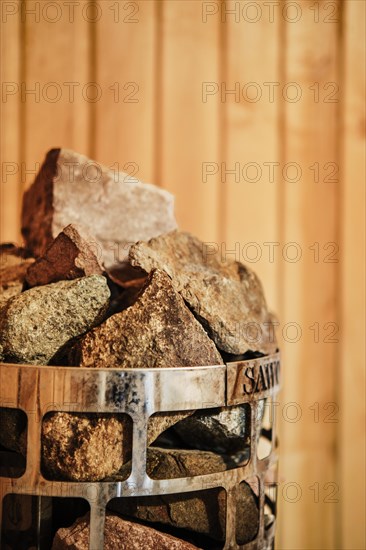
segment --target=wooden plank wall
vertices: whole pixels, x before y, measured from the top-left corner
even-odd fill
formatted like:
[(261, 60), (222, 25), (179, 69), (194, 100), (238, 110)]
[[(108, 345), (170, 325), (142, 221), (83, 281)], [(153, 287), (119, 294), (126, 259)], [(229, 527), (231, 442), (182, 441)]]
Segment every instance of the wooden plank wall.
[(73, 4), (30, 0), (2, 3), (1, 32), (1, 79), (6, 85), (1, 104), (1, 241), (19, 241), (19, 213), (22, 191), (33, 178), (32, 172), (51, 146), (71, 147), (111, 166), (116, 166), (174, 192), (180, 226), (217, 245), (223, 254), (247, 261), (263, 280), (270, 308), (277, 312), (284, 360), (284, 387), (279, 408), (282, 441), (278, 550), (345, 548), (357, 550), (365, 547), (363, 520), (365, 513), (362, 471), (364, 463), (364, 335), (362, 282), (364, 278), (365, 84), (365, 5), (364, 0), (275, 2), (173, 0), (149, 1), (80, 0)]

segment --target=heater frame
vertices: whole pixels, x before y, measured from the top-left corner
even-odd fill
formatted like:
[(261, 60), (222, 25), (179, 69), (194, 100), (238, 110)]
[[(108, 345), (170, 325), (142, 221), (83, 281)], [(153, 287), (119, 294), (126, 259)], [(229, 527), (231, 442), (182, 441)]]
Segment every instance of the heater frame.
[[(26, 470), (20, 478), (0, 477), (0, 518), (2, 522), (2, 506), (4, 497), (8, 494), (24, 494), (42, 497), (79, 497), (88, 501), (90, 506), (90, 550), (102, 550), (104, 542), (104, 529), (106, 506), (112, 498), (176, 494), (218, 488), (224, 488), (227, 496), (226, 507), (226, 539), (224, 550), (271, 550), (274, 546), (276, 519), (266, 529), (264, 515), (266, 473), (278, 464), (278, 450), (275, 418), (271, 430), (271, 452), (266, 458), (258, 459), (257, 448), (260, 431), (258, 404), (260, 400), (271, 398), (274, 402), (280, 388), (280, 353), (259, 358), (227, 363), (223, 365), (173, 368), (123, 369), (94, 369), (90, 368), (42, 366), (0, 363), (0, 407), (15, 408), (25, 411), (28, 421)], [(214, 407), (228, 407), (246, 403), (251, 407), (250, 458), (246, 464), (223, 472), (190, 477), (159, 480), (150, 478), (146, 472), (147, 432), (149, 416), (159, 412), (166, 412), (210, 409)], [(129, 415), (133, 420), (132, 465), (130, 476), (124, 481), (74, 482), (64, 481), (51, 481), (44, 478), (41, 472), (41, 429), (43, 416), (50, 411), (84, 413), (124, 413)], [(259, 528), (256, 539), (240, 547), (236, 541), (236, 492), (240, 483), (257, 476), (259, 484)]]

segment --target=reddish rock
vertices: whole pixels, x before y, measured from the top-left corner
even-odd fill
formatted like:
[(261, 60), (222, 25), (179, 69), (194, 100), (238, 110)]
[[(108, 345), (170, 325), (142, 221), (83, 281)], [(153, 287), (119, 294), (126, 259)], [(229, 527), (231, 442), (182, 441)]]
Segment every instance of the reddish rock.
[(99, 246), (95, 238), (90, 235), (82, 226), (75, 224), (70, 224), (60, 233), (47, 249), (44, 255), (29, 267), (26, 276), (26, 281), (29, 287), (44, 285), (62, 280), (69, 280), (91, 275), (103, 273), (103, 269), (98, 259), (98, 250)]
[(139, 242), (131, 247), (129, 258), (132, 265), (149, 272), (153, 269), (163, 270), (171, 277), (173, 286), (181, 295), (203, 325), (220, 350), (233, 354), (243, 354), (250, 350), (268, 354), (275, 352), (277, 348), (273, 327), (273, 320), (267, 308), (261, 284), (257, 276), (248, 268), (240, 263), (225, 259), (211, 253), (211, 249), (198, 239), (184, 232), (174, 231), (146, 242)]
[(104, 167), (82, 155), (66, 149), (53, 149), (48, 153), (39, 173), (34, 182), (24, 195), (22, 217), (22, 232), (27, 246), (37, 258), (42, 256), (53, 240), (68, 224), (80, 223), (90, 231), (101, 245), (103, 255), (104, 265), (108, 267), (126, 258), (130, 244), (142, 239), (146, 240), (175, 228), (176, 224), (173, 212), (174, 198), (170, 193), (150, 184), (145, 184), (127, 175)]
[[(108, 514), (106, 517), (105, 530), (104, 550), (194, 550), (198, 548), (189, 543), (146, 526), (128, 521), (117, 516)], [(89, 550), (89, 515), (79, 519), (70, 527), (59, 529), (53, 541), (52, 550)]]

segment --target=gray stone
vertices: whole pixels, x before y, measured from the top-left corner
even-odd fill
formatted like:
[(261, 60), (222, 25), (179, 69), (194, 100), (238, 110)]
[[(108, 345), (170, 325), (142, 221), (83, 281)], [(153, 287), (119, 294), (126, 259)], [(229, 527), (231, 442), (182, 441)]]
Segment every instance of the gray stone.
[(249, 407), (245, 405), (239, 405), (237, 406), (217, 409), (204, 412), (198, 412), (176, 424), (174, 428), (184, 442), (193, 448), (207, 450), (222, 453), (232, 454), (249, 449), (250, 443), (250, 414)]
[(97, 257), (98, 251), (98, 245), (95, 238), (90, 235), (83, 227), (77, 224), (71, 224), (66, 227), (63, 230), (49, 246), (44, 255), (29, 267), (26, 274), (26, 280), (28, 287), (44, 285), (62, 280), (70, 280), (95, 274), (103, 275), (103, 269)]
[(196, 238), (184, 232), (174, 231), (146, 242), (139, 242), (131, 247), (129, 257), (131, 264), (148, 272), (155, 268), (164, 270), (172, 279), (172, 283), (201, 322), (220, 350), (233, 354), (243, 354), (250, 350), (268, 354), (273, 353), (277, 347), (273, 326), (273, 320), (267, 308), (261, 284), (257, 276), (250, 269), (238, 262), (221, 259), (215, 254), (211, 254), (211, 249)]
[(132, 431), (130, 423), (125, 418), (116, 415), (88, 414), (52, 413), (45, 418), (42, 425), (42, 468), (49, 478), (58, 480), (62, 479), (74, 481), (97, 481), (113, 475), (121, 469), (123, 465), (131, 459), (132, 445)]
[(108, 267), (126, 258), (130, 245), (138, 240), (151, 238), (176, 228), (176, 222), (173, 214), (174, 198), (170, 193), (150, 184), (145, 184), (124, 173), (106, 168), (82, 155), (66, 149), (52, 149), (47, 155), (44, 163), (34, 182), (24, 195), (22, 217), (22, 232), (27, 246), (36, 257), (43, 255), (47, 247), (60, 232), (70, 223), (81, 223), (94, 235), (101, 247), (105, 267)]
[[(203, 490), (203, 491), (151, 497), (134, 497), (114, 499), (109, 503), (108, 508), (113, 512), (138, 519), (149, 523), (167, 525), (180, 529), (184, 529), (209, 536), (216, 540), (224, 540), (226, 524), (226, 492), (222, 489)], [(219, 472), (227, 469), (227, 465), (222, 457), (209, 452), (156, 449), (149, 448), (147, 459), (147, 474), (156, 479), (165, 479), (203, 474), (202, 467), (208, 473)], [(237, 501), (237, 537), (240, 545), (253, 540), (258, 531), (259, 522), (258, 499), (247, 483), (241, 483), (238, 488)]]
[[(198, 548), (185, 541), (143, 525), (131, 522), (114, 515), (109, 514), (106, 516), (105, 531), (104, 550), (193, 550)], [(78, 519), (72, 526), (59, 529), (56, 534), (52, 546), (52, 550), (89, 550), (89, 523), (90, 519), (89, 514)]]
[(108, 306), (110, 294), (105, 277), (98, 275), (93, 275), (71, 281), (62, 281), (28, 290), (9, 300), (3, 309), (0, 321), (0, 344), (3, 348), (3, 354), (7, 362), (18, 362), (36, 364), (48, 364), (58, 351), (73, 338), (82, 334), (101, 321)]
[(135, 303), (120, 313), (116, 314), (78, 340), (71, 351), (69, 364), (85, 367), (114, 368), (147, 368), (216, 365), (224, 363), (214, 344), (186, 306), (181, 296), (174, 290), (170, 278), (163, 271), (153, 271), (146, 284)]

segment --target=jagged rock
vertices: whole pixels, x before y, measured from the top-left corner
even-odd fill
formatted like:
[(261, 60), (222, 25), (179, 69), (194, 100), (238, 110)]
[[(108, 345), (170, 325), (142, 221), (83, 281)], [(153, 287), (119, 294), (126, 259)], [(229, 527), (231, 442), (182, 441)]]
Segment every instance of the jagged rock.
[(272, 317), (268, 312), (261, 284), (255, 273), (240, 263), (219, 258), (202, 242), (187, 233), (175, 231), (146, 242), (139, 242), (131, 247), (129, 257), (131, 264), (148, 272), (155, 268), (164, 270), (172, 279), (173, 286), (181, 295), (211, 336), (220, 350), (233, 354), (242, 354), (250, 350), (267, 354), (275, 351), (277, 347), (272, 324)]
[(92, 414), (75, 414), (57, 412), (49, 415), (44, 419), (42, 426), (42, 470), (52, 479), (63, 479), (77, 481), (97, 481), (114, 474), (127, 462), (131, 459), (132, 445), (132, 432), (130, 424), (126, 419), (114, 415)]
[(45, 254), (29, 267), (26, 274), (26, 282), (30, 288), (35, 286), (44, 285), (62, 280), (70, 280), (95, 274), (103, 275), (103, 269), (97, 257), (98, 251), (98, 245), (95, 240), (83, 227), (78, 224), (71, 224), (66, 227), (63, 230), (49, 246), (45, 252)]
[(73, 338), (82, 334), (101, 321), (108, 306), (110, 292), (105, 278), (99, 274), (70, 281), (62, 281), (28, 290), (9, 300), (1, 312), (0, 325), (0, 344), (3, 348), (3, 354), (7, 362), (19, 362), (35, 364), (48, 364), (59, 350)]
[(147, 450), (147, 474), (153, 479), (167, 479), (180, 478), (188, 476), (194, 476), (222, 472), (237, 466), (236, 461), (230, 456), (217, 454), (213, 452), (206, 451), (179, 449), (169, 449), (154, 447), (150, 446)]
[[(185, 305), (183, 300), (173, 288), (169, 277), (163, 272), (153, 271), (145, 287), (135, 303), (125, 310), (113, 316), (78, 340), (71, 350), (69, 357), (69, 364), (85, 367), (115, 368), (119, 367), (132, 368), (177, 367), (222, 364), (222, 360), (213, 343)], [(148, 444), (152, 442), (164, 431), (192, 413), (190, 411), (169, 413), (160, 413), (150, 418), (148, 434)]]
[(18, 249), (17, 247), (9, 245), (9, 247), (1, 248), (0, 253), (0, 309), (5, 306), (9, 299), (21, 293), (23, 289), (26, 274), (27, 270), (34, 261), (34, 258), (27, 258), (23, 249)]
[(174, 428), (184, 443), (196, 449), (200, 449), (222, 453), (232, 454), (249, 448), (250, 444), (250, 416), (249, 407), (244, 405), (236, 406), (205, 411), (200, 411), (176, 424)]
[(174, 199), (171, 194), (150, 184), (144, 184), (137, 180), (133, 180), (124, 173), (120, 173), (102, 166), (84, 156), (66, 149), (53, 149), (48, 153), (39, 173), (34, 182), (24, 195), (22, 217), (22, 231), (26, 244), (36, 257), (43, 255), (47, 247), (66, 225), (73, 223), (79, 223), (87, 227), (101, 245), (104, 263), (108, 267), (126, 258), (131, 243), (152, 238), (175, 228), (176, 224), (173, 211)]
[(224, 363), (214, 344), (186, 306), (180, 295), (174, 290), (170, 278), (163, 272), (155, 270), (151, 275), (135, 303), (120, 313), (116, 314), (78, 340), (70, 352), (70, 364), (85, 367), (116, 368), (120, 367), (132, 368), (179, 367), (186, 366), (215, 365)]
[[(168, 525), (179, 529), (183, 529), (209, 536), (216, 540), (224, 540), (225, 536), (226, 516), (226, 493), (222, 488), (195, 492), (182, 493), (178, 495), (170, 495), (147, 497), (134, 497), (113, 499), (108, 506), (111, 511), (150, 523)], [(208, 473), (218, 472), (226, 470), (228, 466), (223, 458), (213, 453), (196, 451), (169, 450), (153, 448), (149, 448), (147, 458), (147, 472), (149, 476), (158, 479), (165, 479), (203, 474), (202, 467)], [(257, 535), (259, 522), (258, 499), (248, 484), (242, 482), (238, 488), (237, 507), (237, 537), (240, 545), (250, 541)]]
[[(105, 531), (104, 550), (193, 550), (198, 548), (185, 541), (143, 525), (131, 522), (114, 515), (109, 514), (106, 516)], [(89, 514), (79, 519), (70, 527), (58, 529), (53, 542), (52, 550), (89, 550)]]

